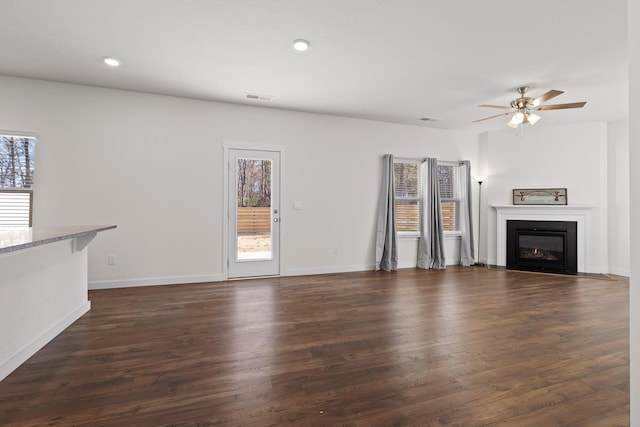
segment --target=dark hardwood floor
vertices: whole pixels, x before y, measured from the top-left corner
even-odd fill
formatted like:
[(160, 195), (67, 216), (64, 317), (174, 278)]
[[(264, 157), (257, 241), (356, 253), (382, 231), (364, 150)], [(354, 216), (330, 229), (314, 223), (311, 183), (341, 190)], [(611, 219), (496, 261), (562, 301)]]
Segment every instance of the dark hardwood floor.
[(449, 267), (446, 271), (402, 270), (393, 273), (369, 272), (97, 291), (90, 292), (92, 310), (0, 383), (0, 426), (56, 425), (93, 426), (199, 425), (252, 426), (629, 426), (628, 280), (623, 278), (581, 277), (523, 273), (498, 269)]

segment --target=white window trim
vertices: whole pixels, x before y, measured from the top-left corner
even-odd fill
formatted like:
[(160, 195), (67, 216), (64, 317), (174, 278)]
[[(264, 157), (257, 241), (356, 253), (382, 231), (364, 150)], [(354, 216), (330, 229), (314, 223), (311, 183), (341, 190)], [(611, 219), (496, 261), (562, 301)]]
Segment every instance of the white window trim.
[(399, 231), (397, 233), (397, 238), (401, 240), (416, 240), (420, 238), (420, 234), (419, 232)]
[(462, 235), (462, 231), (458, 231), (443, 231), (444, 237), (446, 239), (460, 239)]

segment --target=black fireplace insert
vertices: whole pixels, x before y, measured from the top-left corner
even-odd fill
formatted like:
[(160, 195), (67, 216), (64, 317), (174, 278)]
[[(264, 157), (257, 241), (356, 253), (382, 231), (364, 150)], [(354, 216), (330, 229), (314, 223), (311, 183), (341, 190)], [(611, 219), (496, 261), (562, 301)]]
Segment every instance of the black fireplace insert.
[(507, 220), (507, 255), (506, 260), (507, 268), (520, 270), (548, 272), (566, 274), (577, 274), (577, 222), (569, 221), (535, 221)]

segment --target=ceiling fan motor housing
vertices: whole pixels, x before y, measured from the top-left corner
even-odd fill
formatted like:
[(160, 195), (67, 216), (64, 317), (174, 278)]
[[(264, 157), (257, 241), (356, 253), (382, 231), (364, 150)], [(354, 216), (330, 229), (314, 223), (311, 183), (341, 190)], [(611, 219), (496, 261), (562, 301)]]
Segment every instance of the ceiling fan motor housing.
[(511, 107), (518, 110), (521, 110), (528, 107), (529, 105), (533, 100), (533, 98), (529, 97), (522, 97), (515, 100), (511, 101)]

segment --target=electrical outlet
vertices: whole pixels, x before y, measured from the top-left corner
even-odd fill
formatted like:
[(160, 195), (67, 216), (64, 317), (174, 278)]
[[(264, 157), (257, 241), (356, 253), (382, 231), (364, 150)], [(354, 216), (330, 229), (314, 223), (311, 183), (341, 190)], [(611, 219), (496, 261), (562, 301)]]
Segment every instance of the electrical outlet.
[(117, 256), (112, 254), (113, 255), (108, 255), (107, 260), (107, 264), (110, 265), (116, 265), (117, 263)]
[(334, 255), (338, 255), (339, 253), (339, 249), (338, 247), (334, 247), (333, 249), (333, 253)]

